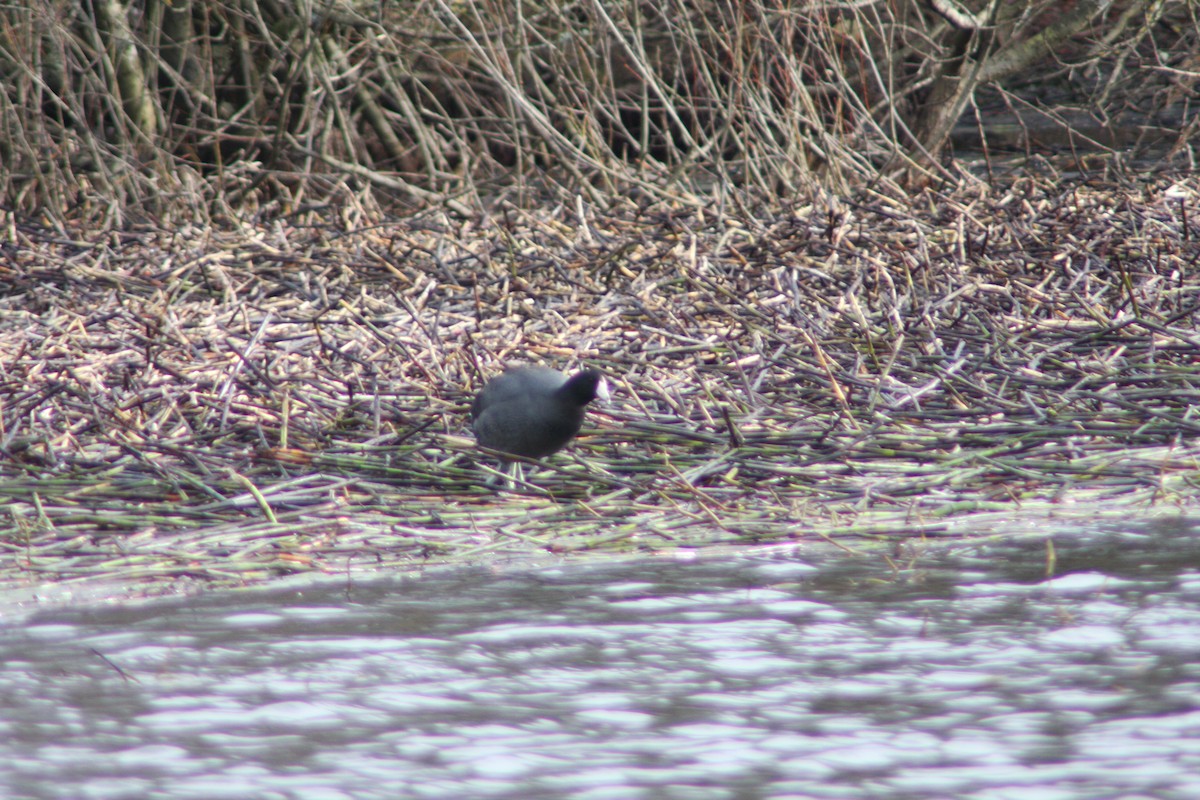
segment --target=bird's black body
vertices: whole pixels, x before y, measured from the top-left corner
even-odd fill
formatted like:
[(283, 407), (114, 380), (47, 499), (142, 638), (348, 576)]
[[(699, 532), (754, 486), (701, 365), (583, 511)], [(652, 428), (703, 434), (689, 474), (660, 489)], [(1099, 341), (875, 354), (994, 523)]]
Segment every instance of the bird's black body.
[(502, 453), (527, 458), (542, 458), (560, 450), (577, 435), (582, 424), (585, 406), (598, 396), (607, 397), (605, 381), (599, 372), (587, 370), (572, 375), (569, 379), (557, 371), (545, 367), (527, 366), (509, 370), (488, 382), (475, 399), (471, 408), (472, 428), (479, 444)]

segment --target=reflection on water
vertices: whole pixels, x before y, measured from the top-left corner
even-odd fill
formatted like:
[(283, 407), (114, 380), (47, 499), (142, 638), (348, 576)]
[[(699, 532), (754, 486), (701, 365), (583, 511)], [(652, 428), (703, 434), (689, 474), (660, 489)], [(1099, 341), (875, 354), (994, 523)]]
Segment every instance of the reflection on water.
[(1178, 523), (1135, 531), (1054, 537), (1055, 577), (1046, 580), (1047, 544), (1037, 537), (871, 557), (833, 554), (607, 564), (497, 572), (475, 569), (300, 591), (244, 593), (123, 607), (50, 611), (0, 631), (0, 788), (6, 798), (604, 798), (1013, 798), (1200, 797), (1200, 551), (1193, 528)]

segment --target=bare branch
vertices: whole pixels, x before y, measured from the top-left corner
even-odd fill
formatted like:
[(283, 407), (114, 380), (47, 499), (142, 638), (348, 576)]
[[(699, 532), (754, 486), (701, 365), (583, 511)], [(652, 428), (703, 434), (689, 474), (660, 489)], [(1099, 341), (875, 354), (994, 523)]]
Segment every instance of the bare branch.
[(981, 30), (987, 24), (980, 18), (960, 6), (952, 0), (927, 0), (930, 7), (954, 27), (960, 30), (969, 31)]

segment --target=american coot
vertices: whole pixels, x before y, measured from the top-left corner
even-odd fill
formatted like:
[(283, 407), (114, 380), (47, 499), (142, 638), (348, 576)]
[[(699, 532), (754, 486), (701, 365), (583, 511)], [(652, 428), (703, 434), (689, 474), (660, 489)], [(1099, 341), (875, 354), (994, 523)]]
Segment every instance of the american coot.
[(606, 380), (598, 371), (583, 370), (568, 378), (555, 370), (538, 366), (527, 366), (511, 369), (489, 381), (475, 399), (471, 408), (472, 428), (479, 444), (502, 453), (528, 458), (541, 458), (561, 450), (580, 430), (586, 405), (597, 397), (607, 401), (609, 397)]

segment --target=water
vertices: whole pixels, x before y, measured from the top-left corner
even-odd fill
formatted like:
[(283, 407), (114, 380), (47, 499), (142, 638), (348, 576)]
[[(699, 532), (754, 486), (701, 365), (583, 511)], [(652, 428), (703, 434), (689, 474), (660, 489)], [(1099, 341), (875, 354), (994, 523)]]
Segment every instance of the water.
[(1048, 546), (1040, 536), (952, 547), (902, 548), (890, 556), (807, 552), (680, 561), (658, 560), (492, 571), (478, 568), (307, 589), (223, 593), (199, 599), (46, 611), (0, 630), (0, 789), (6, 798), (576, 798), (603, 800), (631, 798), (962, 798), (1031, 800), (1200, 797), (1200, 541), (1192, 525), (1179, 521), (1143, 529), (1054, 535), (1055, 577), (1046, 580)]

